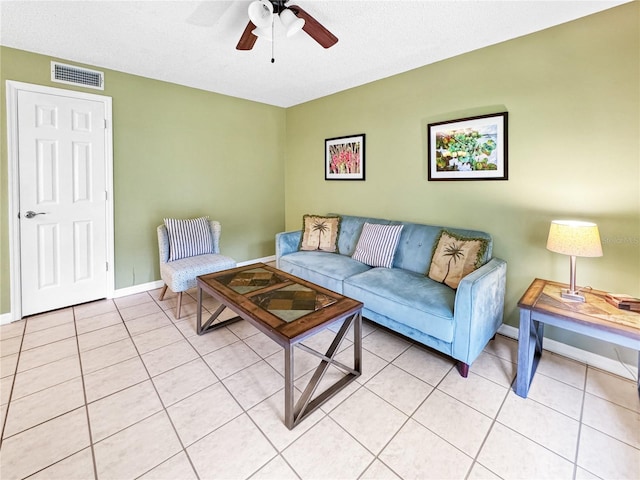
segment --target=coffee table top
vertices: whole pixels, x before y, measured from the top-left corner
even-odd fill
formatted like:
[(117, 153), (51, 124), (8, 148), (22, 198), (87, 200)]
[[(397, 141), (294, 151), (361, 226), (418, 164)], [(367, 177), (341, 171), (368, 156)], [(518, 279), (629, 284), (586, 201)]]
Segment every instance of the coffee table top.
[(198, 286), (230, 308), (240, 314), (281, 344), (297, 342), (334, 322), (362, 309), (362, 303), (262, 263), (257, 263), (198, 277)]

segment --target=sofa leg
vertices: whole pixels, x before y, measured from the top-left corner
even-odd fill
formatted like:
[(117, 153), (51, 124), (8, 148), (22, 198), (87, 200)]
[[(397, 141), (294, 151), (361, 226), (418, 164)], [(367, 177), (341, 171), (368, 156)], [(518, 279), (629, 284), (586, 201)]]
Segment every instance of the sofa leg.
[(180, 317), (181, 308), (182, 298), (182, 293), (184, 292), (179, 292), (178, 295), (176, 311), (176, 319), (179, 319)]
[(463, 378), (467, 378), (468, 376), (469, 369), (469, 365), (465, 363), (459, 361), (456, 365), (458, 371)]
[(159, 297), (159, 301), (162, 301), (167, 290), (168, 286), (166, 284), (164, 285)]

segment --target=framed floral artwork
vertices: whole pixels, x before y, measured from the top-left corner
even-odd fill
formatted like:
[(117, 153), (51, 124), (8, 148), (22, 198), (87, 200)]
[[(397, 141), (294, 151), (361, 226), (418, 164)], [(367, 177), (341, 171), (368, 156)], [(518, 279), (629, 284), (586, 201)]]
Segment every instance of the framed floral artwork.
[(365, 180), (365, 134), (352, 135), (354, 136), (332, 138), (325, 140), (325, 180)]
[(508, 112), (494, 114), (485, 115), (429, 124), (428, 128), (428, 180), (432, 181), (445, 180), (508, 180), (507, 122)]

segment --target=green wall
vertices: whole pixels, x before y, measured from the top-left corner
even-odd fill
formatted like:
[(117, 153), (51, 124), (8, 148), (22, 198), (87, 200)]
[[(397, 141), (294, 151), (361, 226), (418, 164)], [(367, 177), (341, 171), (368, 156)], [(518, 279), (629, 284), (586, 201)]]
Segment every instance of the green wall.
[[(277, 231), (299, 229), (303, 213), (337, 212), (486, 230), (495, 237), (494, 255), (509, 261), (505, 322), (518, 326), (517, 301), (534, 277), (568, 281), (568, 258), (544, 249), (550, 220), (561, 217), (597, 221), (603, 241), (603, 258), (578, 258), (578, 284), (640, 296), (640, 4), (635, 2), (541, 32), (476, 51), (288, 109), (282, 109), (107, 70), (105, 95), (113, 96), (116, 263), (116, 289), (159, 279), (155, 227), (164, 217), (207, 214), (223, 222), (222, 249), (240, 261), (274, 254), (273, 236)], [(509, 181), (428, 182), (426, 170), (426, 127), (428, 123), (499, 111), (509, 111)], [(0, 249), (0, 314), (9, 311), (7, 220), (7, 168), (4, 83), (7, 79), (61, 87), (49, 81), (49, 57), (0, 47), (1, 80)], [(366, 133), (366, 182), (324, 181), (324, 138)], [(548, 328), (549, 337), (616, 359), (613, 346)], [(626, 362), (635, 363), (635, 353), (621, 352)]]
[[(534, 277), (568, 282), (569, 258), (546, 250), (545, 245), (550, 221), (559, 218), (583, 219), (597, 222), (602, 236), (604, 257), (577, 259), (577, 284), (640, 296), (640, 66), (639, 3), (632, 3), (544, 31), (476, 51), (314, 101), (287, 109), (286, 229), (299, 229), (303, 213), (337, 213), (365, 215), (439, 225), (466, 227), (489, 231), (495, 239), (494, 254), (508, 261), (506, 324), (518, 326), (517, 302)], [(509, 181), (428, 182), (426, 170), (426, 127), (428, 123), (502, 111), (509, 111)], [(366, 133), (366, 182), (324, 181), (324, 138)], [(613, 347), (547, 328), (550, 337), (615, 358)], [(636, 362), (636, 354), (626, 355), (630, 364)]]
[[(285, 109), (90, 66), (105, 72), (105, 91), (72, 88), (113, 97), (114, 203), (115, 231), (115, 289), (141, 284), (159, 279), (156, 228), (165, 216), (184, 217), (207, 215), (222, 222), (221, 251), (240, 262), (274, 254), (274, 234), (284, 229), (284, 155)], [(5, 98), (6, 79), (61, 88), (70, 87), (50, 81), (50, 57), (3, 47), (0, 51), (2, 145), (0, 167), (0, 314), (10, 311), (7, 187), (6, 112)]]

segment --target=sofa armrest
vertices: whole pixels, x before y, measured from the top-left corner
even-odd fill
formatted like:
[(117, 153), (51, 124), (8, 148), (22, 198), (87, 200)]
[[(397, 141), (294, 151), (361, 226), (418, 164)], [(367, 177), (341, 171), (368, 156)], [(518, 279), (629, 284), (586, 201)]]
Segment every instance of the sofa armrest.
[(279, 261), (282, 256), (297, 251), (299, 247), (302, 235), (302, 229), (297, 231), (277, 233), (275, 238), (276, 246), (276, 265), (279, 269)]
[(497, 258), (493, 258), (480, 268), (463, 278), (457, 289), (454, 307), (454, 336), (452, 344), (452, 356), (456, 359), (470, 365), (482, 351), (490, 339), (495, 335), (503, 320), (507, 265), (505, 261)]

